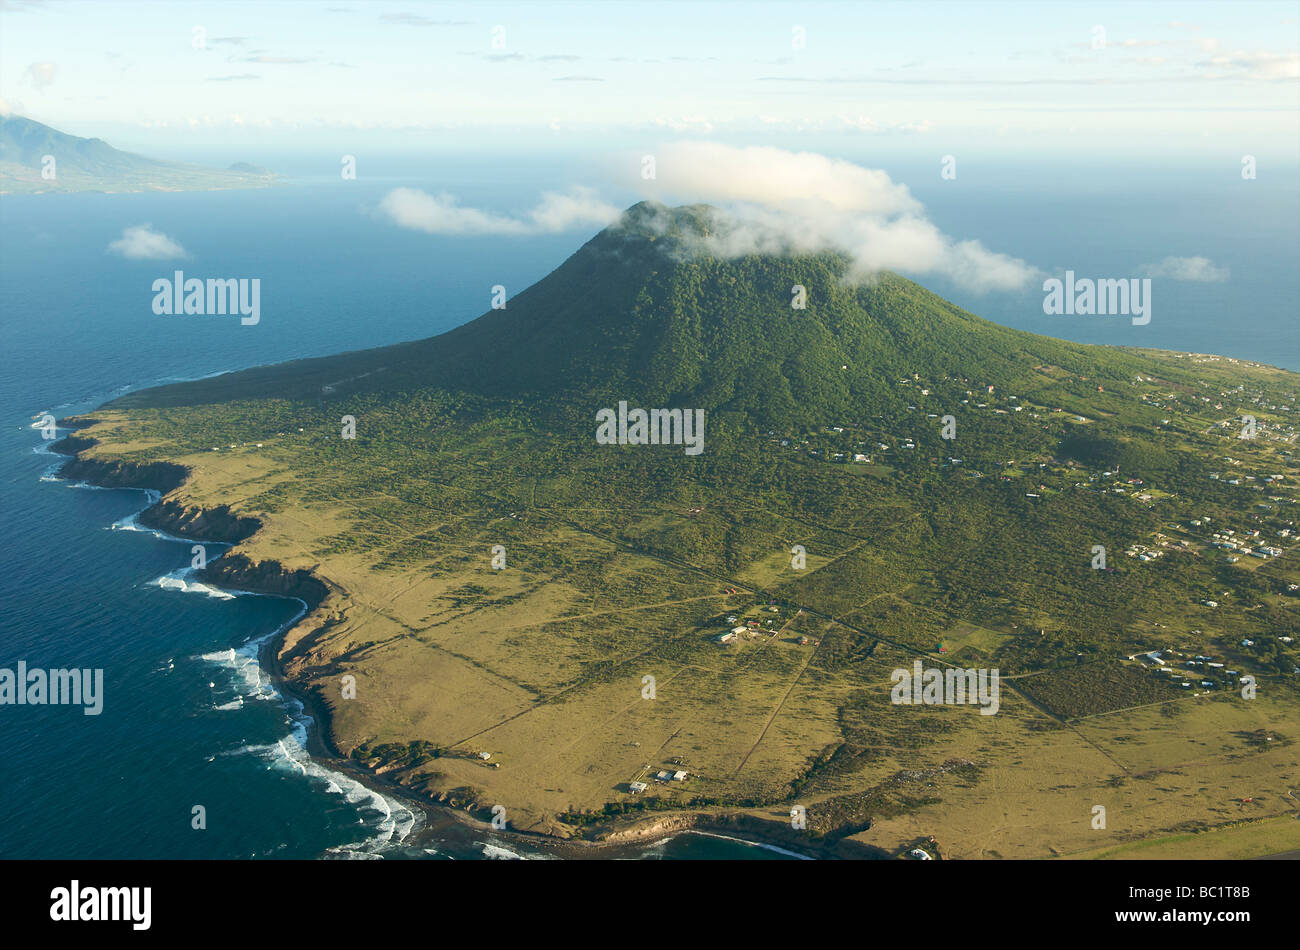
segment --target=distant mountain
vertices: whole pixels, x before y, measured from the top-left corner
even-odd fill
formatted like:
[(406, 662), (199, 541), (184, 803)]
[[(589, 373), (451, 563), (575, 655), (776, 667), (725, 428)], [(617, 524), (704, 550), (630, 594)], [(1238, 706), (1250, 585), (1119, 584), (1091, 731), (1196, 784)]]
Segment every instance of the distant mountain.
[(28, 193), (94, 191), (115, 192), (209, 190), (262, 187), (275, 183), (274, 173), (260, 167), (241, 163), (222, 169), (159, 161), (116, 149), (100, 139), (74, 136), (27, 118), (0, 115), (0, 193)]
[[(810, 425), (855, 414), (901, 410), (909, 400), (897, 381), (918, 371), (932, 378), (968, 378), (971, 386), (1070, 387), (1080, 396), (1152, 371), (1152, 358), (1140, 352), (1066, 342), (1004, 327), (975, 316), (906, 279), (887, 272), (861, 287), (845, 280), (850, 261), (835, 253), (718, 257), (708, 252), (708, 240), (735, 225), (708, 205), (675, 208), (642, 201), (543, 279), (508, 299), (506, 309), (493, 310), (446, 334), (410, 343), (260, 368), (129, 394), (118, 405), (175, 405), (268, 397), (311, 398), (334, 394), (404, 392), (440, 387), (543, 404), (583, 406), (601, 399), (637, 398), (655, 406), (683, 406), (739, 413), (764, 426)], [(792, 287), (806, 287), (806, 309), (792, 309)]]
[(228, 170), (244, 174), (248, 174), (262, 176), (272, 176), (274, 173), (264, 167), (245, 162), (237, 162), (228, 166)]

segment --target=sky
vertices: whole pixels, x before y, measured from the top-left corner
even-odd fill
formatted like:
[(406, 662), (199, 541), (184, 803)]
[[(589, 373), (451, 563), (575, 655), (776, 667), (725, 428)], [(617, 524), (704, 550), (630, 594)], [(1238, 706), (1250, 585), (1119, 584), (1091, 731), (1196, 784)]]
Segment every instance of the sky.
[(677, 137), (705, 137), (736, 144), (834, 150), (845, 143), (876, 149), (1059, 155), (1153, 153), (1180, 158), (1265, 152), (1294, 163), (1300, 150), (1300, 2), (992, 3), (949, 0), (932, 3), (554, 3), (220, 2), (70, 3), (5, 0), (0, 5), (0, 96), (5, 110), (158, 157), (188, 157), (207, 149), (255, 146), (263, 153), (320, 147), (346, 151), (350, 142), (388, 151), (521, 149), (591, 151)]

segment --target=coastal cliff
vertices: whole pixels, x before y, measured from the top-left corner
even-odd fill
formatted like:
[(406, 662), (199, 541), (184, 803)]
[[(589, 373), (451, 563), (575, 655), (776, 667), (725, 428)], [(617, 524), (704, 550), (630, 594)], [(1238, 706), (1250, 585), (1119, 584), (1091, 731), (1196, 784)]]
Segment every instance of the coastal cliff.
[(138, 520), (142, 525), (182, 537), (231, 544), (237, 544), (253, 535), (262, 525), (255, 517), (235, 515), (227, 504), (211, 508), (188, 507), (176, 501), (163, 500), (151, 506), (139, 515)]
[[(51, 450), (72, 457), (59, 468), (59, 477), (107, 488), (141, 489), (166, 495), (181, 487), (189, 479), (190, 471), (185, 465), (160, 461), (143, 463), (83, 456), (84, 452), (96, 446), (99, 440), (73, 434), (56, 442)], [(256, 517), (236, 514), (228, 504), (207, 508), (186, 505), (176, 499), (160, 499), (142, 511), (136, 518), (141, 525), (186, 539), (235, 545), (253, 536), (263, 525)], [(200, 575), (202, 579), (228, 587), (252, 592), (294, 597), (305, 601), (312, 610), (328, 596), (329, 587), (307, 570), (287, 570), (276, 560), (256, 562), (239, 553), (231, 553), (209, 564)], [(73, 420), (66, 425), (81, 427), (93, 424), (94, 420)]]
[(212, 562), (203, 573), (203, 578), (223, 587), (297, 598), (307, 603), (310, 612), (320, 605), (329, 594), (329, 587), (308, 570), (288, 570), (275, 560), (253, 562), (243, 554), (233, 553)]
[(95, 441), (69, 436), (52, 447), (53, 451), (74, 456), (59, 470), (60, 477), (108, 488), (148, 489), (165, 494), (181, 486), (188, 476), (188, 469), (178, 464), (166, 462), (136, 463), (105, 459), (80, 457), (77, 453), (94, 445)]

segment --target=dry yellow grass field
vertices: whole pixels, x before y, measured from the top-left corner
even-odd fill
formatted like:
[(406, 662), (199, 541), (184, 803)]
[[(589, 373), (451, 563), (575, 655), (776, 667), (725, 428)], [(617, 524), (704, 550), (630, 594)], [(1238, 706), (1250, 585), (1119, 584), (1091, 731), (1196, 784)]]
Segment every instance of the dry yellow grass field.
[[(504, 806), (513, 829), (567, 835), (578, 830), (560, 818), (637, 800), (627, 783), (644, 779), (668, 802), (738, 810), (792, 795), (815, 819), (823, 808), (873, 822), (853, 839), (890, 851), (919, 836), (935, 835), (945, 858), (1111, 857), (1198, 854), (1259, 854), (1296, 847), (1295, 801), (1288, 793), (1300, 770), (1293, 709), (1265, 694), (1251, 704), (1202, 695), (1062, 723), (1007, 687), (997, 716), (981, 716), (975, 707), (898, 707), (889, 702), (890, 671), (910, 667), (916, 653), (881, 641), (850, 665), (820, 663), (821, 640), (836, 633), (836, 622), (783, 608), (774, 626), (720, 645), (716, 617), (751, 606), (747, 590), (768, 585), (790, 566), (782, 551), (755, 560), (734, 579), (740, 590), (682, 565), (629, 550), (575, 526), (571, 511), (529, 510), (528, 543), (511, 547), (506, 570), (491, 568), (492, 545), (511, 525), (454, 511), (433, 512), (411, 524), (384, 517), (385, 490), (353, 484), (341, 492), (296, 471), (300, 450), (265, 442), (179, 456), (192, 477), (171, 499), (198, 509), (224, 505), (262, 520), (262, 530), (235, 549), (249, 558), (314, 571), (332, 590), (315, 615), (286, 636), (279, 655), (292, 684), (328, 710), (332, 741), (343, 755), (388, 744), (428, 743), (442, 754), (387, 771), (416, 792)], [(564, 573), (536, 566), (527, 552), (541, 544), (562, 547), (604, 578), (600, 591), (584, 591)], [(87, 434), (105, 443), (91, 455), (126, 456), (159, 446), (136, 439), (125, 417), (106, 412)], [(844, 740), (844, 709), (854, 710), (862, 752), (850, 768), (826, 771), (809, 785), (799, 785), (814, 760)], [(966, 622), (934, 629), (954, 654), (991, 651), (1009, 634)], [(276, 486), (288, 487), (300, 502), (267, 513), (252, 500)], [(810, 576), (840, 556), (824, 547), (807, 561)], [(687, 782), (655, 783), (656, 771), (687, 770)], [(393, 564), (411, 545), (425, 545), (431, 556)], [(1241, 737), (1261, 729), (1279, 737), (1262, 748)], [(976, 772), (935, 770), (951, 762), (972, 763)], [(863, 597), (865, 603), (905, 593), (883, 590)], [(344, 698), (344, 676), (355, 677), (355, 698)], [(1106, 827), (1093, 827), (1097, 805), (1106, 807)], [(340, 539), (367, 539), (350, 549), (336, 550)], [(781, 816), (789, 807), (758, 807), (758, 813)], [(846, 540), (841, 555), (861, 546)]]

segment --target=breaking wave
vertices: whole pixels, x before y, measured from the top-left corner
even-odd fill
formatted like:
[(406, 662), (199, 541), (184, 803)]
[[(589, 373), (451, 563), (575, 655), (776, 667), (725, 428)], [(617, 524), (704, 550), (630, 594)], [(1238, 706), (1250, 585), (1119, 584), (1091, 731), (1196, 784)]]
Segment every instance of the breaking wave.
[(358, 859), (381, 857), (382, 853), (401, 846), (419, 822), (418, 814), (400, 802), (372, 789), (348, 775), (326, 768), (314, 760), (308, 752), (308, 732), (313, 720), (305, 711), (301, 701), (283, 694), (265, 671), (260, 661), (261, 650), (276, 636), (296, 623), (308, 611), (308, 605), (300, 599), (301, 608), (291, 619), (269, 634), (251, 639), (239, 647), (200, 655), (200, 659), (228, 671), (237, 692), (236, 699), (213, 708), (219, 709), (238, 708), (251, 699), (278, 702), (286, 711), (289, 734), (271, 743), (246, 745), (225, 755), (252, 755), (268, 763), (269, 767), (296, 773), (316, 783), (328, 793), (339, 795), (361, 815), (358, 823), (365, 826), (365, 838), (328, 849), (327, 857)]
[(229, 591), (191, 579), (197, 569), (191, 566), (173, 571), (155, 579), (152, 583), (163, 589), (176, 590), (187, 593), (195, 593), (204, 594), (209, 597), (222, 600), (232, 600), (242, 592)]

